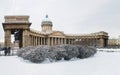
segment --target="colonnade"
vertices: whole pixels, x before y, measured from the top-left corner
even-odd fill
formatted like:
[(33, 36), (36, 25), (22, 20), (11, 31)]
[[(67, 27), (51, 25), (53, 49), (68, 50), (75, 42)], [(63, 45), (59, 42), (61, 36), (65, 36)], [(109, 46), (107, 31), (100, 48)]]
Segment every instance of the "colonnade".
[(37, 36), (31, 35), (29, 36), (30, 40), (30, 44), (31, 46), (44, 45), (51, 45), (51, 46), (55, 45), (68, 44), (73, 44), (74, 40), (75, 39), (61, 37), (49, 37)]
[(84, 38), (86, 37), (82, 38), (76, 38), (77, 40), (78, 41), (74, 43), (77, 44), (89, 46), (100, 47), (106, 47), (108, 42), (108, 39), (105, 40), (105, 38), (95, 37), (90, 37)]
[(29, 36), (30, 38), (30, 45), (32, 46), (45, 45), (50, 45), (51, 46), (56, 45), (69, 44), (74, 44), (75, 40), (76, 39), (80, 40), (79, 41), (79, 44), (83, 45), (92, 46), (99, 47), (103, 47), (106, 45), (104, 44), (108, 42), (103, 39), (105, 38), (98, 38), (92, 37), (94, 38), (90, 37), (92, 38), (72, 38), (60, 37), (54, 37), (56, 36), (51, 37), (39, 36), (31, 35)]
[[(23, 42), (21, 42), (23, 47), (28, 46), (33, 46), (44, 45), (48, 45), (52, 46), (55, 45), (70, 44), (74, 44), (74, 43), (76, 39), (80, 42), (78, 43), (82, 45), (92, 46), (99, 47), (103, 47), (107, 46), (107, 43), (108, 39), (107, 38), (103, 38), (97, 37), (98, 38), (94, 37), (86, 37), (88, 38), (82, 37), (84, 38), (78, 37), (79, 38), (71, 37), (61, 37), (53, 36), (49, 37), (47, 36), (43, 36), (39, 35), (39, 36), (34, 35), (30, 35), (27, 31), (23, 31), (23, 37), (22, 35), (23, 39)], [(9, 30), (5, 30), (5, 46), (9, 47), (11, 44), (11, 31)]]
[(78, 39), (78, 40), (81, 45), (94, 46), (99, 46), (100, 44), (100, 40), (97, 38), (81, 38), (83, 39)]

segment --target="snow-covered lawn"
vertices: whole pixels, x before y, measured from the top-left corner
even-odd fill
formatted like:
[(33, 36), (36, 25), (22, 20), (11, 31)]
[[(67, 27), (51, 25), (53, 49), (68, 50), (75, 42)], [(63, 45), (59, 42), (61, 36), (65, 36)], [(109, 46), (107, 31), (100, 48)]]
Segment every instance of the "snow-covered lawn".
[(100, 51), (109, 52), (120, 52), (120, 48), (115, 49), (111, 48), (108, 49), (106, 48), (107, 49), (101, 48), (96, 50)]
[(62, 61), (51, 63), (42, 63), (38, 64), (32, 63), (25, 61), (20, 58), (16, 56), (0, 56), (0, 75), (120, 75), (120, 53), (118, 52), (113, 52), (109, 53), (105, 52), (97, 52), (97, 54), (95, 54), (95, 56), (85, 59), (79, 59), (72, 61), (74, 60), (68, 61)]

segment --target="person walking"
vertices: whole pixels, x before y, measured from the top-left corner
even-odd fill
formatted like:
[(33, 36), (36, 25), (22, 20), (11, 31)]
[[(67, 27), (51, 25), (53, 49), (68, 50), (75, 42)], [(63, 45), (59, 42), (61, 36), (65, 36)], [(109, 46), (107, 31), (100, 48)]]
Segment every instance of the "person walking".
[(11, 47), (8, 47), (7, 50), (8, 55), (10, 55), (11, 51)]
[(8, 51), (7, 52), (7, 47), (4, 47), (4, 51), (5, 57), (7, 55)]

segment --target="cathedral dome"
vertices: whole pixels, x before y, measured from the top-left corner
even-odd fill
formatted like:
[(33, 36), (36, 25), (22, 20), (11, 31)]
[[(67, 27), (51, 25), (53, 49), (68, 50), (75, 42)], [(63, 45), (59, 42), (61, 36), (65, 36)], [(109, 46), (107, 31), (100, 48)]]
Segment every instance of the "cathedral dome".
[(52, 33), (52, 22), (48, 17), (48, 15), (46, 15), (45, 20), (44, 18), (41, 25), (42, 29), (42, 31), (45, 35), (46, 34)]
[(46, 16), (42, 21), (42, 25), (47, 25), (45, 24), (49, 25), (47, 24), (52, 25), (52, 21), (48, 18), (48, 15), (46, 15)]

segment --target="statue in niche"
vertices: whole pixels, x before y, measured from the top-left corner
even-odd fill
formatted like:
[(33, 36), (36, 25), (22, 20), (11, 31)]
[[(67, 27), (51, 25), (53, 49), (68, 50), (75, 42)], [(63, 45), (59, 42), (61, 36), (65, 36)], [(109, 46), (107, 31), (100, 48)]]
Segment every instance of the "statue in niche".
[(15, 30), (14, 35), (15, 41), (18, 40), (19, 40), (20, 30)]

